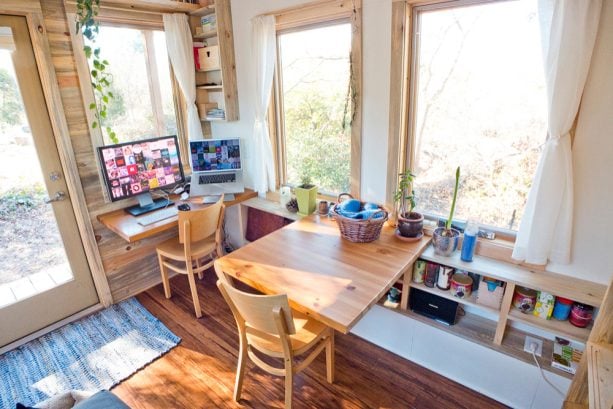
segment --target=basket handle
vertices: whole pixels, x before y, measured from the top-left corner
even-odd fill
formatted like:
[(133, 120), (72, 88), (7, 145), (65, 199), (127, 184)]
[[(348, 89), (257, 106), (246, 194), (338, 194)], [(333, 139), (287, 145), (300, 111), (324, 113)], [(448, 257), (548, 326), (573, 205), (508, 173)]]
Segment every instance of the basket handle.
[(387, 217), (388, 213), (383, 209), (376, 210), (378, 211), (372, 213), (367, 220), (367, 221), (371, 222), (375, 215), (376, 215), (382, 212), (384, 220)]
[(337, 202), (338, 203), (340, 204), (343, 200), (342, 198), (346, 196), (350, 199), (353, 199), (353, 196), (351, 194), (347, 193), (341, 193), (338, 195)]

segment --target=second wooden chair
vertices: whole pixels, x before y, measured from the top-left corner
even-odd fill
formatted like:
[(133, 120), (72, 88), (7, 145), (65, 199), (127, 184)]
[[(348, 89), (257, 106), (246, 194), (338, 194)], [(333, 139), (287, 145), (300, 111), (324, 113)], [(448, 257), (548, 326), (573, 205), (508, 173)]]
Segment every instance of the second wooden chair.
[(218, 202), (201, 209), (178, 212), (179, 235), (161, 243), (156, 247), (166, 299), (171, 298), (171, 293), (168, 270), (187, 275), (194, 304), (195, 312), (198, 319), (202, 316), (195, 279), (195, 273), (201, 278), (204, 271), (212, 266), (215, 258), (223, 255), (222, 243), (223, 223), (225, 208), (222, 195)]

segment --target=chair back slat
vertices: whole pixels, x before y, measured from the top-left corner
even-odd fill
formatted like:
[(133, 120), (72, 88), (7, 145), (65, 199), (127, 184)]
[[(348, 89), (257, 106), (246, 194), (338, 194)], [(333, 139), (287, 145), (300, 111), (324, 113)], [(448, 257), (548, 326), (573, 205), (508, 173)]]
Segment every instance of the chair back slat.
[[(224, 206), (223, 201), (223, 195), (216, 203), (201, 209), (186, 211), (178, 211), (179, 233), (179, 242), (184, 244), (188, 233), (191, 242), (196, 242), (211, 236), (221, 227)], [(186, 225), (189, 225), (189, 232), (186, 231)], [(184, 223), (189, 220), (188, 224)]]
[(274, 316), (273, 311), (276, 307), (283, 311), (283, 315), (288, 330), (288, 334), (294, 334), (296, 332), (291, 311), (288, 300), (287, 295), (256, 295), (243, 292), (233, 287), (226, 282), (219, 280), (217, 285), (225, 296), (227, 295), (227, 301), (232, 303), (233, 308), (241, 317), (245, 322), (246, 325), (260, 331), (271, 334), (280, 335)]

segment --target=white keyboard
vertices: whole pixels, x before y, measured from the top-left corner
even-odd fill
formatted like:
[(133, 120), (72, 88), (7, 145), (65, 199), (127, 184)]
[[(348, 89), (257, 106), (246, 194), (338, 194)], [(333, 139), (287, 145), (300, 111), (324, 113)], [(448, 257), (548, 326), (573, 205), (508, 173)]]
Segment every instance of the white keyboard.
[(177, 215), (178, 211), (177, 206), (171, 206), (166, 208), (158, 210), (142, 216), (137, 217), (137, 222), (141, 225), (146, 226)]

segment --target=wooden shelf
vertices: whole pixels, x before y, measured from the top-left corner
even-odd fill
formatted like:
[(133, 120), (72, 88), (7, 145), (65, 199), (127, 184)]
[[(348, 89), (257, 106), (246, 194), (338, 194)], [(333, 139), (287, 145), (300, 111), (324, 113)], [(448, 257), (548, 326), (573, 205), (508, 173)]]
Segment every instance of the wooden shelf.
[(560, 321), (555, 319), (547, 320), (535, 316), (531, 314), (525, 314), (511, 306), (508, 316), (508, 319), (514, 321), (524, 323), (544, 330), (550, 332), (555, 335), (584, 343), (587, 341), (592, 326), (585, 328), (574, 327), (569, 321)]
[(468, 305), (488, 311), (497, 315), (501, 312), (500, 311), (490, 307), (479, 304), (476, 301), (477, 296), (477, 292), (472, 292), (470, 297), (464, 298), (459, 298), (454, 296), (450, 290), (445, 291), (440, 289), (436, 287), (432, 288), (426, 286), (422, 283), (418, 283), (410, 282), (409, 286), (447, 299), (452, 300), (461, 304)]
[(590, 408), (603, 409), (613, 407), (613, 344), (609, 344), (589, 342), (587, 346), (588, 377)]
[(195, 35), (193, 35), (193, 39), (204, 39), (208, 38), (215, 37), (218, 35), (216, 30), (212, 30), (210, 31)]
[(200, 89), (214, 91), (221, 91), (223, 90), (223, 86), (221, 85), (201, 85), (203, 86), (198, 86), (195, 88)]
[(573, 379), (573, 375), (558, 369), (551, 366), (551, 360), (554, 342), (514, 328), (507, 329), (505, 337), (501, 345), (496, 345), (493, 341), (497, 323), (496, 321), (490, 320), (471, 313), (467, 313), (463, 316), (459, 317), (455, 325), (448, 326), (409, 310), (403, 310), (399, 308), (388, 308), (383, 305), (385, 296), (378, 304), (382, 307), (409, 317), (423, 323), (434, 327), (446, 332), (522, 361), (536, 367), (532, 356), (523, 350), (524, 340), (527, 335), (534, 337), (543, 341), (543, 350), (542, 357), (537, 358), (543, 369), (569, 379)]
[(190, 11), (190, 15), (199, 17), (212, 14), (215, 13), (216, 9), (214, 4), (212, 5), (207, 6), (203, 7), (199, 7), (197, 4), (195, 9), (191, 10)]
[(198, 5), (169, 0), (101, 0), (101, 6), (111, 6), (122, 7), (127, 9), (138, 10), (162, 12), (182, 12), (191, 14), (200, 10), (200, 6)]
[(563, 275), (545, 271), (533, 272), (513, 264), (495, 260), (481, 256), (475, 256), (473, 262), (465, 262), (461, 260), (459, 250), (449, 257), (436, 255), (430, 245), (421, 256), (422, 259), (453, 267), (457, 269), (464, 270), (498, 279), (537, 290), (548, 292), (555, 295), (567, 298), (596, 307), (601, 304), (607, 287), (601, 284), (579, 279), (574, 277)]
[(216, 122), (226, 122), (228, 121), (224, 118), (207, 117), (205, 118), (200, 118), (201, 121)]
[(207, 69), (201, 70), (203, 69), (197, 70), (195, 71), (201, 73), (216, 71), (221, 71), (221, 68), (213, 68), (211, 69)]
[(286, 218), (292, 220), (298, 220), (305, 216), (298, 215), (298, 213), (292, 213), (280, 205), (280, 203), (256, 197), (257, 198), (250, 199), (242, 203), (242, 205), (254, 208), (272, 214)]

